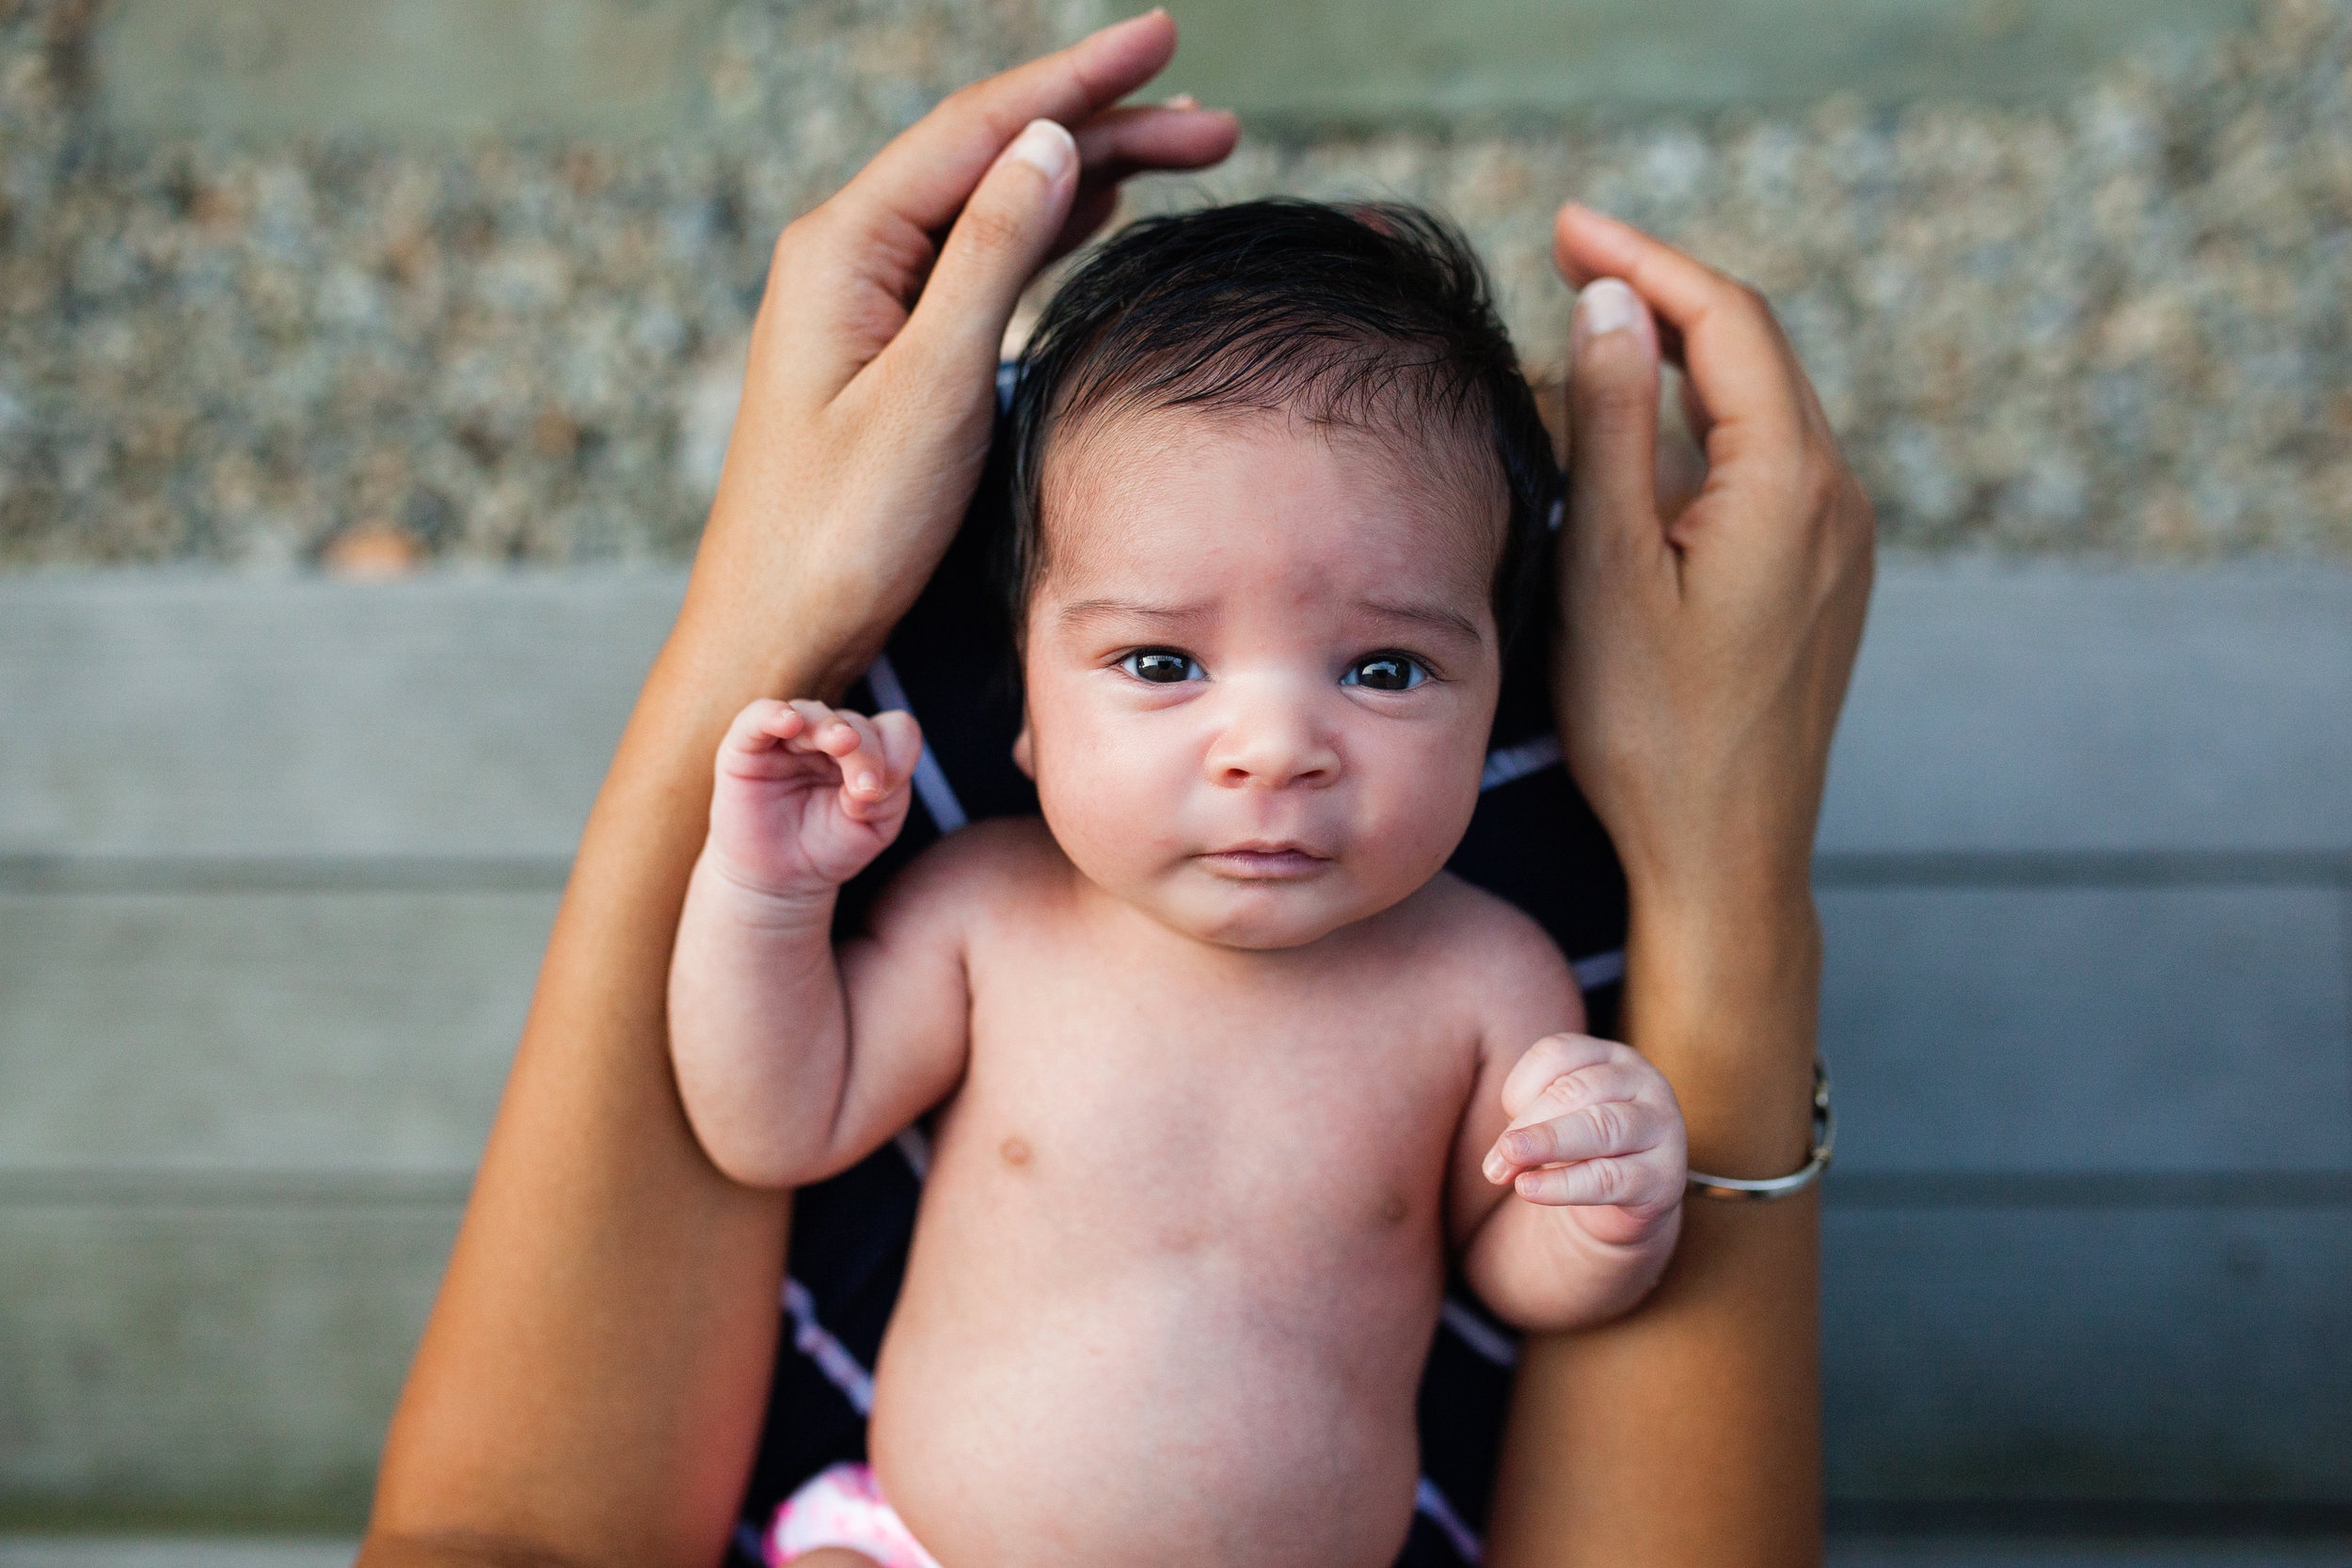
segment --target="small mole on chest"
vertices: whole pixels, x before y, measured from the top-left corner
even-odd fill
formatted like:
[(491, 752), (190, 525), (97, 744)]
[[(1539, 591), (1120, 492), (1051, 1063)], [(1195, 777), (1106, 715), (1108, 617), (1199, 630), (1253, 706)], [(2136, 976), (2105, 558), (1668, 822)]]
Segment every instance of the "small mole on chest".
[(1383, 1222), (1391, 1226), (1401, 1223), (1407, 1216), (1408, 1207), (1405, 1198), (1400, 1195), (1391, 1193), (1379, 1212)]
[(1017, 1135), (1007, 1137), (1000, 1145), (999, 1152), (1002, 1160), (1006, 1164), (1016, 1168), (1025, 1166), (1031, 1161), (1032, 1151), (1026, 1141)]

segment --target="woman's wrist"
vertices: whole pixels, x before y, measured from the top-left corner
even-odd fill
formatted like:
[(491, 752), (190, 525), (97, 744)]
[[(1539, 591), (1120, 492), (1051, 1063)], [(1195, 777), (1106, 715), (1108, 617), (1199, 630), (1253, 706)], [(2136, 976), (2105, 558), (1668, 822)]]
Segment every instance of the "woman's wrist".
[(1723, 1177), (1753, 1179), (1785, 1176), (1804, 1161), (1808, 1144), (1822, 944), (1819, 919), (1808, 885), (1760, 882), (1719, 888), (1709, 896), (1652, 897), (1636, 882), (1631, 895), (1623, 1010), (1624, 1033), (1672, 1082), (1689, 1126), (1691, 1166)]

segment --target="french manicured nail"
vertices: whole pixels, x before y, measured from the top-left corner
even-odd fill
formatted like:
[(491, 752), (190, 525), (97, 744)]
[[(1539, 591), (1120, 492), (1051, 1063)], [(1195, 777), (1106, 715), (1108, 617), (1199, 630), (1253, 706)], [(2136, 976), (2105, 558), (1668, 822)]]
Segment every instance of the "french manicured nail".
[(1630, 287), (1620, 279), (1603, 277), (1589, 283), (1579, 294), (1577, 313), (1581, 338), (1587, 340), (1634, 326), (1644, 308)]
[(1028, 165), (1051, 181), (1058, 179), (1075, 164), (1077, 153), (1074, 138), (1069, 131), (1054, 120), (1040, 119), (1029, 123), (1009, 148), (1010, 156)]

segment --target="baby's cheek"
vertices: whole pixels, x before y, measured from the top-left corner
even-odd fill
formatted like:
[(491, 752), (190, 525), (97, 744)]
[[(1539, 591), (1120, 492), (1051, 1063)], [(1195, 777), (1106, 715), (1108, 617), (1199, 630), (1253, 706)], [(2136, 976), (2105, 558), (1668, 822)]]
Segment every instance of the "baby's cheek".
[(1099, 885), (1116, 893), (1130, 888), (1173, 853), (1170, 819), (1175, 804), (1136, 764), (1137, 759), (1119, 756), (1113, 748), (1085, 746), (1046, 750), (1041, 757), (1039, 786), (1041, 808), (1057, 841), (1076, 866)]
[[(1441, 869), (1462, 839), (1478, 801), (1478, 772), (1465, 765), (1459, 747), (1432, 748), (1386, 770), (1367, 794), (1369, 810), (1359, 838), (1360, 863), (1368, 877), (1376, 876), (1384, 885), (1400, 884), (1406, 893), (1419, 886)], [(1483, 752), (1476, 755), (1477, 768), (1484, 768)]]

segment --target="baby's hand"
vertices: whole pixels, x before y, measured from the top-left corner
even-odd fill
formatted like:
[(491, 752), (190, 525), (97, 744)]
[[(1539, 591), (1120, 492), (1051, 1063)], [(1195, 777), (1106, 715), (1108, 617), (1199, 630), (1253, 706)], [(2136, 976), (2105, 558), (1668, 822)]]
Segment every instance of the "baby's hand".
[(1678, 1105), (1664, 1076), (1630, 1047), (1587, 1036), (1564, 1034), (1544, 1037), (1529, 1049), (1505, 1079), (1501, 1098), (1511, 1121), (1483, 1163), (1484, 1174), (1496, 1184), (1510, 1183), (1520, 1197), (1543, 1205), (1575, 1206), (1572, 1216), (1597, 1240), (1620, 1245), (1642, 1242), (1671, 1217), (1681, 1200), (1687, 1180), (1686, 1133)]
[(911, 776), (921, 751), (920, 730), (911, 714), (894, 711), (868, 718), (808, 700), (752, 702), (734, 721), (718, 752), (707, 853), (728, 878), (757, 892), (787, 896), (836, 887), (859, 872), (897, 837), (909, 807)]

